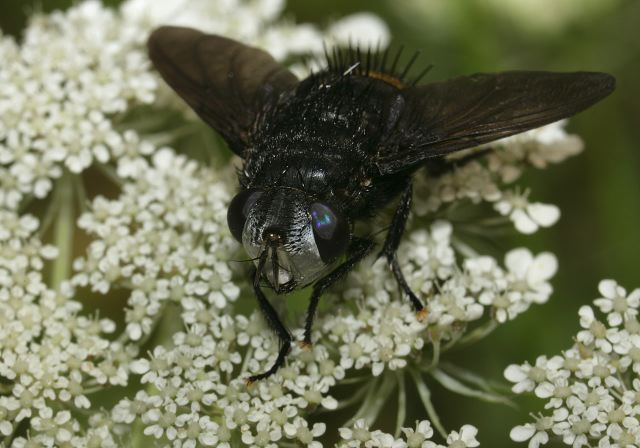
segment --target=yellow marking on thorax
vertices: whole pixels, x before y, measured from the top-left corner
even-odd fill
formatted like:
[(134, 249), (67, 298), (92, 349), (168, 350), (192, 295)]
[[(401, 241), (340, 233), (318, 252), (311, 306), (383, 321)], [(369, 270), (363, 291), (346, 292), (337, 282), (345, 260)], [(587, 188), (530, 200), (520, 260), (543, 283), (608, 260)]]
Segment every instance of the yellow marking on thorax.
[(381, 72), (375, 71), (368, 71), (365, 76), (375, 79), (380, 80), (400, 90), (401, 90), (407, 87), (407, 85), (397, 78), (389, 74)]

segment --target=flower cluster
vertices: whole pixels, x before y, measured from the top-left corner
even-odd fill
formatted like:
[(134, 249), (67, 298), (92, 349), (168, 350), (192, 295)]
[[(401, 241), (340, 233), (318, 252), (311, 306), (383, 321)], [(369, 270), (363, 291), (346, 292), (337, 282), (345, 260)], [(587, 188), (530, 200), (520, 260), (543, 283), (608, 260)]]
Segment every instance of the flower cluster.
[[(0, 349), (0, 440), (11, 435), (27, 421), (32, 429), (32, 442), (44, 446), (59, 446), (69, 442), (79, 446), (88, 446), (90, 440), (99, 441), (101, 446), (117, 446), (99, 411), (94, 413), (87, 428), (82, 428), (76, 415), (68, 409), (89, 410), (92, 404), (89, 395), (95, 390), (114, 385), (125, 385), (128, 381), (127, 363), (132, 358), (120, 343), (109, 341), (108, 336), (116, 330), (114, 322), (94, 316), (81, 316), (82, 304), (74, 299), (75, 291), (67, 281), (55, 290), (47, 285), (42, 273), (46, 262), (57, 257), (57, 248), (43, 244), (36, 234), (40, 222), (30, 215), (19, 216), (11, 211), (0, 211), (0, 220), (3, 225), (0, 231)], [(14, 446), (25, 446), (27, 439), (19, 437), (14, 439)]]
[(465, 425), (458, 431), (451, 431), (446, 438), (446, 444), (439, 444), (432, 441), (434, 432), (430, 422), (426, 420), (416, 422), (415, 428), (401, 428), (404, 438), (397, 438), (392, 435), (378, 430), (370, 431), (364, 420), (358, 420), (349, 428), (340, 428), (341, 442), (336, 445), (340, 448), (373, 448), (377, 447), (402, 448), (467, 448), (476, 447), (480, 445), (476, 439), (477, 429), (470, 425)]
[(506, 269), (501, 268), (493, 257), (483, 256), (465, 258), (460, 265), (456, 258), (456, 251), (451, 241), (453, 228), (449, 222), (435, 221), (430, 232), (421, 229), (408, 233), (397, 254), (408, 282), (412, 289), (428, 300), (429, 313), (426, 319), (419, 320), (405, 297), (399, 294), (397, 286), (383, 260), (365, 262), (350, 275), (341, 295), (344, 299), (358, 304), (355, 313), (346, 308), (323, 324), (323, 329), (333, 343), (339, 344), (340, 365), (346, 368), (370, 368), (375, 377), (387, 367), (392, 370), (406, 367), (409, 353), (424, 351), (427, 345), (439, 345), (444, 341), (455, 342), (465, 333), (467, 324), (488, 316), (485, 324), (490, 326), (512, 319), (529, 308), (532, 303), (545, 303), (553, 290), (548, 281), (556, 272), (556, 259), (551, 253), (544, 253), (534, 257), (529, 250), (523, 248), (510, 251), (505, 257)]
[(196, 313), (200, 302), (211, 304), (220, 310), (239, 296), (239, 288), (231, 280), (232, 273), (228, 265), (230, 254), (230, 241), (226, 224), (226, 206), (230, 199), (227, 186), (212, 171), (199, 169), (197, 163), (167, 149), (155, 152), (150, 164), (135, 181), (125, 185), (119, 198), (111, 201), (101, 197), (95, 198), (90, 211), (79, 218), (78, 226), (95, 237), (87, 249), (87, 255), (75, 261), (72, 283), (77, 286), (88, 286), (94, 291), (104, 295), (115, 286), (131, 291), (126, 318), (126, 333), (130, 340), (137, 341), (150, 333), (168, 303), (178, 303), (183, 309)]
[(126, 152), (127, 142), (123, 134), (116, 129), (111, 116), (124, 113), (131, 105), (149, 103), (153, 100), (156, 83), (139, 38), (122, 31), (122, 20), (116, 13), (105, 8), (96, 2), (85, 2), (65, 13), (56, 12), (46, 17), (39, 17), (31, 22), (20, 46), (9, 38), (2, 38), (0, 49), (4, 62), (0, 70), (0, 177), (3, 192), (1, 206), (15, 208), (23, 197), (44, 198), (52, 188), (52, 181), (61, 175), (64, 167), (74, 173), (80, 173), (95, 161), (104, 163)]
[[(210, 437), (211, 431), (194, 432), (187, 429), (212, 415), (227, 416), (211, 423), (230, 438), (239, 429), (246, 443), (250, 436), (275, 441), (291, 433), (290, 424), (313, 430), (304, 416), (317, 405), (330, 409), (338, 405), (329, 390), (352, 370), (370, 369), (374, 376), (407, 367), (410, 362), (415, 369), (426, 366), (409, 356), (441, 341), (454, 341), (465, 333), (465, 325), (488, 314), (487, 323), (503, 322), (525, 310), (532, 303), (546, 301), (552, 289), (546, 281), (555, 273), (555, 258), (548, 253), (533, 257), (526, 248), (507, 253), (505, 270), (489, 257), (469, 257), (460, 267), (451, 241), (452, 225), (441, 220), (432, 225), (431, 231), (413, 230), (398, 252), (413, 287), (429, 300), (430, 316), (421, 322), (396, 288), (384, 262), (365, 261), (349, 278), (336, 300), (345, 299), (339, 314), (319, 317), (313, 339), (320, 342), (311, 353), (295, 348), (288, 366), (280, 370), (273, 381), (261, 383), (246, 391), (243, 382), (247, 375), (264, 371), (272, 363), (277, 350), (275, 340), (257, 312), (245, 317), (234, 311), (234, 303), (246, 281), (241, 271), (235, 276), (228, 264), (238, 246), (230, 239), (224, 222), (230, 189), (220, 175), (166, 149), (157, 151), (146, 170), (126, 184), (118, 199), (95, 198), (89, 211), (79, 219), (79, 226), (94, 238), (85, 257), (76, 260), (73, 285), (104, 294), (114, 288), (130, 290), (126, 315), (125, 340), (131, 343), (146, 339), (170, 308), (179, 313), (186, 330), (170, 336), (172, 349), (159, 345), (147, 356), (137, 360), (131, 367), (150, 387), (132, 399), (124, 399), (113, 411), (114, 422), (129, 423), (139, 416), (147, 434), (185, 443)], [(385, 376), (387, 396), (391, 394), (396, 378)], [(385, 396), (383, 391), (364, 386), (361, 391)], [(184, 398), (196, 394), (197, 403)]]
[(512, 365), (505, 370), (505, 377), (514, 384), (513, 391), (520, 394), (531, 393), (545, 401), (545, 412), (534, 416), (534, 421), (512, 429), (511, 438), (515, 441), (529, 441), (529, 447), (534, 448), (547, 443), (551, 437), (557, 437), (565, 444), (575, 448), (597, 446), (602, 448), (640, 445), (640, 324), (637, 317), (640, 306), (640, 288), (628, 294), (625, 289), (612, 280), (602, 280), (599, 285), (600, 297), (593, 302), (599, 313), (595, 312), (592, 306), (583, 306), (579, 312), (581, 329), (575, 337), (575, 344), (563, 353), (552, 357), (539, 356), (534, 364)]
[(560, 215), (559, 209), (553, 205), (536, 202), (532, 203), (528, 200), (529, 191), (522, 192), (517, 189), (510, 190), (506, 187), (519, 179), (525, 167), (546, 168), (549, 164), (561, 162), (583, 150), (582, 142), (576, 135), (568, 135), (564, 130), (565, 121), (560, 121), (553, 124), (500, 140), (488, 146), (452, 155), (454, 165), (457, 159), (462, 162), (460, 166), (442, 175), (434, 176), (426, 175), (417, 186), (417, 197), (425, 199), (417, 202), (414, 211), (420, 216), (434, 213), (463, 199), (469, 200), (473, 203), (489, 202), (500, 215), (507, 216), (513, 223), (518, 231), (527, 234), (533, 233), (541, 227), (548, 227), (556, 223)]
[[(506, 252), (504, 262), (476, 252), (463, 236), (470, 226), (485, 228), (490, 222), (455, 219), (454, 208), (459, 203), (491, 202), (498, 215), (507, 215), (526, 233), (551, 224), (559, 217), (555, 207), (528, 202), (525, 195), (505, 189), (526, 166), (544, 167), (580, 150), (580, 142), (557, 124), (497, 143), (486, 154), (459, 157), (455, 170), (421, 179), (414, 215), (397, 255), (409, 285), (428, 306), (428, 315), (416, 315), (382, 260), (366, 259), (322, 301), (331, 303), (336, 312), (318, 314), (311, 348), (293, 347), (287, 365), (267, 380), (247, 387), (244, 379), (271, 366), (278, 352), (277, 340), (252, 302), (252, 294), (240, 246), (231, 238), (226, 223), (226, 209), (236, 187), (231, 163), (214, 169), (187, 156), (200, 149), (202, 131), (179, 114), (184, 108), (153, 74), (143, 46), (151, 29), (165, 23), (193, 26), (265, 47), (278, 58), (321, 51), (323, 39), (342, 41), (355, 36), (385, 45), (389, 35), (380, 19), (364, 14), (347, 17), (322, 32), (313, 26), (280, 20), (282, 0), (168, 1), (151, 7), (148, 0), (126, 0), (117, 11), (90, 0), (65, 11), (33, 18), (20, 44), (7, 37), (0, 37), (0, 214), (0, 442), (9, 446), (123, 446), (148, 443), (163, 446), (319, 446), (329, 427), (316, 422), (319, 412), (355, 408), (352, 420), (341, 429), (339, 446), (477, 447), (476, 429), (466, 424), (457, 432), (446, 432), (431, 403), (425, 376), (452, 391), (491, 401), (505, 401), (489, 385), (471, 381), (468, 370), (438, 362), (452, 346), (474, 342), (502, 323), (549, 299), (557, 262), (551, 253), (534, 254), (523, 247)], [(633, 346), (621, 353), (622, 341), (602, 334), (586, 310), (582, 314), (592, 337), (585, 333), (579, 347), (621, 356), (620, 366), (635, 370)], [(437, 443), (428, 420), (404, 428), (407, 401), (407, 378), (414, 384), (425, 411), (444, 444)], [(620, 329), (634, 319), (637, 299), (630, 296), (626, 309), (618, 299), (597, 304), (610, 315), (609, 326)], [(397, 436), (369, 430), (393, 395), (398, 399)], [(106, 319), (84, 311), (117, 295), (126, 301), (121, 318)], [(302, 316), (285, 313), (277, 299), (273, 302), (292, 329), (302, 326)], [(44, 202), (50, 204), (42, 220), (35, 217)], [(179, 151), (163, 144), (180, 142)], [(294, 339), (302, 340), (301, 330), (293, 330)], [(615, 376), (602, 377), (607, 386)]]
[[(180, 24), (231, 37), (267, 48), (279, 60), (291, 54), (320, 53), (326, 36), (344, 42), (349, 25), (357, 27), (368, 39), (386, 44), (389, 38), (386, 26), (376, 17), (367, 14), (348, 17), (324, 33), (313, 26), (276, 21), (285, 5), (283, 1), (227, 1), (221, 2), (172, 0), (152, 5), (146, 0), (128, 0), (118, 12), (107, 8), (97, 1), (84, 1), (68, 11), (33, 18), (20, 45), (10, 38), (0, 36), (0, 53), (3, 61), (0, 72), (0, 206), (16, 209), (24, 197), (44, 198), (51, 190), (53, 181), (61, 176), (63, 169), (79, 174), (96, 162), (102, 164), (123, 159), (127, 162), (151, 152), (149, 145), (141, 142), (132, 127), (147, 129), (156, 122), (147, 115), (140, 121), (129, 117), (124, 127), (120, 117), (137, 106), (151, 104), (159, 92), (168, 97), (167, 90), (152, 72), (145, 48), (146, 38), (154, 27), (164, 24)], [(174, 100), (170, 105), (181, 108), (182, 104)], [(131, 174), (124, 168), (120, 175)]]

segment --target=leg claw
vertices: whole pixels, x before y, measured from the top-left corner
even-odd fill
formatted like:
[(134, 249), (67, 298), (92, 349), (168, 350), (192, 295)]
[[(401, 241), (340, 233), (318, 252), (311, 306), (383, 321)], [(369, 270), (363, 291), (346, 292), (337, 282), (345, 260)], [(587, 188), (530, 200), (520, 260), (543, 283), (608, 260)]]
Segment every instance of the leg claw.
[(313, 346), (313, 343), (305, 340), (306, 341), (300, 341), (298, 344), (301, 349), (307, 351), (311, 351)]
[(426, 319), (429, 313), (427, 308), (425, 307), (422, 308), (416, 312), (416, 316), (417, 320), (421, 322), (425, 319)]

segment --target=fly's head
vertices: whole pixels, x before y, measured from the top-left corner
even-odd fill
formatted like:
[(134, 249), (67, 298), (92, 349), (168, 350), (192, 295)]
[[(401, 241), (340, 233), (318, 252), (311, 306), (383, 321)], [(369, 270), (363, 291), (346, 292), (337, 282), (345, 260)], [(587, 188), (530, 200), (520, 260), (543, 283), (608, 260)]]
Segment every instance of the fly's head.
[(317, 202), (311, 199), (301, 190), (285, 187), (274, 187), (266, 189), (250, 189), (242, 191), (233, 199), (229, 207), (227, 217), (229, 227), (233, 236), (242, 243), (247, 253), (255, 262), (257, 269), (255, 283), (264, 275), (277, 293), (286, 292), (308, 285), (323, 275), (346, 250), (350, 239), (350, 226), (347, 218), (335, 207), (323, 202)]

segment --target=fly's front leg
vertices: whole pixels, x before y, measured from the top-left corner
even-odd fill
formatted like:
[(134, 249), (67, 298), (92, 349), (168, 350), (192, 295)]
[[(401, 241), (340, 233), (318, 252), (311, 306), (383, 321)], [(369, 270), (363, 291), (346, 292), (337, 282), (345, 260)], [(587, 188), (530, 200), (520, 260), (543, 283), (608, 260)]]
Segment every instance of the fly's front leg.
[(254, 292), (258, 301), (261, 310), (268, 324), (278, 337), (280, 342), (280, 347), (278, 355), (273, 365), (266, 371), (262, 373), (254, 375), (248, 378), (247, 383), (249, 384), (266, 378), (276, 373), (279, 368), (283, 366), (290, 349), (292, 338), (289, 332), (281, 321), (272, 305), (271, 305), (261, 289), (257, 280), (253, 282)]
[(304, 339), (302, 343), (303, 348), (310, 347), (312, 343), (311, 338), (312, 327), (320, 297), (326, 289), (342, 278), (355, 267), (355, 265), (370, 253), (374, 245), (373, 241), (361, 238), (353, 238), (347, 253), (347, 260), (327, 275), (319, 280), (315, 283), (308, 307), (306, 320), (305, 324)]
[(419, 299), (409, 286), (402, 272), (399, 264), (397, 260), (397, 250), (404, 232), (411, 207), (412, 197), (412, 183), (409, 181), (406, 186), (401, 197), (400, 203), (395, 212), (382, 249), (379, 255), (385, 257), (398, 284), (403, 292), (408, 296), (417, 315), (418, 319), (422, 319), (427, 315), (427, 310)]

